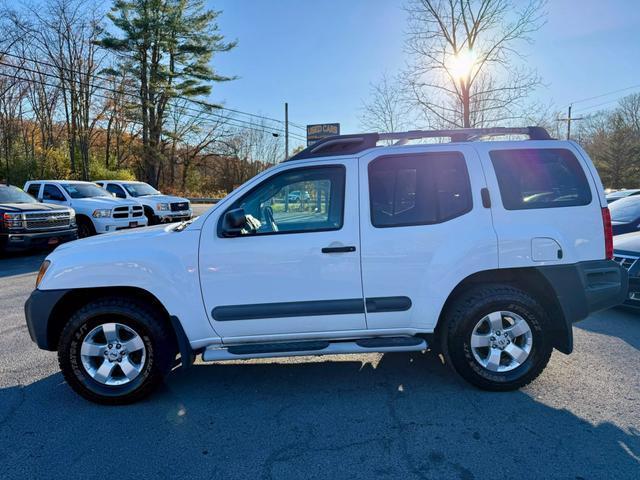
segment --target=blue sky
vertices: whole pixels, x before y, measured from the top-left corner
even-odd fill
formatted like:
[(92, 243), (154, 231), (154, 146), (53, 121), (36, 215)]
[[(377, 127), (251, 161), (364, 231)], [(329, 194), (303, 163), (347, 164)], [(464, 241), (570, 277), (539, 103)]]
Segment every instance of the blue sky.
[[(215, 86), (212, 98), (231, 108), (282, 118), (284, 101), (289, 102), (290, 120), (300, 124), (330, 122), (341, 122), (343, 133), (359, 131), (359, 110), (368, 93), (369, 85), (384, 73), (394, 74), (402, 69), (408, 59), (404, 52), (406, 14), (402, 8), (405, 0), (209, 0), (210, 7), (224, 12), (219, 18), (219, 26), (228, 39), (239, 39), (238, 48), (214, 58), (214, 67), (222, 74), (239, 76), (238, 80)], [(535, 36), (535, 44), (525, 47), (529, 63), (537, 69), (546, 85), (537, 94), (539, 100), (564, 109), (570, 102), (640, 84), (640, 3), (636, 0), (550, 0), (548, 6), (548, 22)], [(640, 91), (640, 87), (592, 101), (575, 103), (574, 112), (587, 112), (626, 93)], [(598, 108), (614, 105), (610, 102)]]

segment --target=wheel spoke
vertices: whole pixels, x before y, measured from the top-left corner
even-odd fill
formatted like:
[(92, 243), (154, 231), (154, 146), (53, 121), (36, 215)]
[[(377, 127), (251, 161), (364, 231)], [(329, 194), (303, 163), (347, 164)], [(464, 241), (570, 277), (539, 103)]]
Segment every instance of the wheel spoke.
[(140, 350), (144, 348), (144, 344), (142, 340), (139, 336), (136, 335), (136, 336), (129, 340), (122, 343), (122, 348), (125, 349), (127, 353), (131, 353)]
[(110, 378), (115, 364), (105, 359), (97, 370), (94, 376), (95, 380), (102, 383), (106, 383)]
[(522, 320), (519, 320), (511, 327), (505, 330), (509, 335), (512, 340), (526, 333), (530, 332), (530, 328), (526, 322)]
[(486, 368), (492, 371), (498, 371), (500, 364), (501, 354), (501, 350), (495, 348), (491, 348), (490, 351), (489, 356), (486, 360)]
[(519, 364), (521, 364), (525, 361), (529, 354), (523, 349), (519, 347), (513, 343), (511, 343), (505, 347), (504, 352), (511, 356), (513, 360)]
[(119, 365), (123, 372), (126, 377), (130, 380), (134, 379), (139, 373), (138, 368), (130, 362), (129, 358), (124, 358)]
[(89, 343), (88, 341), (83, 341), (81, 348), (81, 355), (93, 357), (102, 357), (106, 349), (106, 346), (93, 343)]
[(471, 337), (471, 347), (474, 348), (485, 347), (489, 346), (490, 342), (490, 336), (489, 334), (485, 335), (476, 333), (474, 332)]
[(494, 331), (498, 331), (503, 329), (502, 313), (500, 312), (492, 312), (492, 313), (488, 315), (488, 318), (491, 326), (491, 330)]
[(118, 341), (117, 326), (115, 323), (107, 323), (102, 325), (103, 332), (105, 336), (108, 343), (113, 343)]

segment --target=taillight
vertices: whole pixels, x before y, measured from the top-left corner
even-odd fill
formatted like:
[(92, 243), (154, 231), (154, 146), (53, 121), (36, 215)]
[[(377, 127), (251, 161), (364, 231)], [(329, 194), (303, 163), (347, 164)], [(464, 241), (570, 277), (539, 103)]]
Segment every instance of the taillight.
[(605, 242), (605, 259), (613, 259), (613, 236), (611, 219), (610, 212), (607, 206), (602, 209), (602, 216), (604, 232)]

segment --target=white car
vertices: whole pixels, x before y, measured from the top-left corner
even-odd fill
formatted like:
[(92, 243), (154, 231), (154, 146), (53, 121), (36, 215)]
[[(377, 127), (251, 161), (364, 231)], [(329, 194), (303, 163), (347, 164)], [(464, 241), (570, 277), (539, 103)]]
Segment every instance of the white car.
[(118, 198), (135, 200), (143, 205), (145, 213), (150, 225), (161, 223), (169, 223), (190, 220), (193, 214), (189, 200), (184, 198), (166, 195), (163, 194), (146, 183), (130, 181), (100, 180), (95, 182), (104, 188)]
[[(574, 142), (552, 140), (544, 129), (533, 127), (350, 135), (327, 138), (253, 178), (194, 221), (111, 235), (108, 242), (95, 238), (60, 246), (45, 259), (25, 310), (30, 335), (41, 349), (56, 350), (66, 382), (86, 399), (107, 404), (131, 403), (149, 394), (176, 364), (177, 354), (187, 367), (197, 353), (206, 362), (268, 357), (436, 350), (465, 379), (480, 388), (497, 391), (514, 390), (531, 382), (544, 370), (554, 348), (568, 355), (573, 349), (572, 324), (595, 311), (622, 303), (627, 293), (628, 273), (613, 260), (610, 216), (597, 170), (583, 149)], [(286, 209), (284, 191), (309, 191), (310, 201), (296, 209)], [(528, 141), (475, 141), (497, 135), (529, 135)], [(449, 136), (451, 143), (404, 144), (411, 139)], [(376, 146), (393, 139), (395, 146)]]
[(108, 192), (92, 182), (56, 180), (27, 181), (23, 189), (39, 201), (44, 203), (68, 206), (75, 210), (79, 237), (83, 238), (97, 234), (114, 232), (137, 227), (146, 226), (148, 222), (141, 205), (136, 201), (116, 199)]

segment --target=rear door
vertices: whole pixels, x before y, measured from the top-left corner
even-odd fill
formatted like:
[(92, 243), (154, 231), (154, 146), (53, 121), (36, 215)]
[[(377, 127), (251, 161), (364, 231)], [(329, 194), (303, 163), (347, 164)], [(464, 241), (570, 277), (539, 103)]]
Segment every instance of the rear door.
[(392, 154), (373, 151), (360, 159), (361, 250), (363, 282), (368, 328), (373, 329), (409, 328), (428, 332), (434, 328), (444, 302), (456, 285), (471, 273), (497, 267), (497, 239), (491, 223), (490, 209), (482, 206), (481, 191), (486, 185), (482, 169), (475, 151), (467, 145), (447, 145), (439, 146), (410, 146), (394, 149)]
[(492, 211), (499, 242), (499, 260), (501, 268), (567, 263), (604, 258), (604, 236), (600, 198), (595, 181), (581, 155), (567, 142), (529, 141), (525, 142), (487, 142), (475, 144), (482, 159), (492, 200)]

